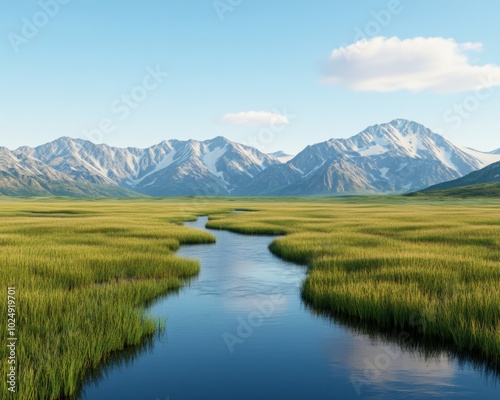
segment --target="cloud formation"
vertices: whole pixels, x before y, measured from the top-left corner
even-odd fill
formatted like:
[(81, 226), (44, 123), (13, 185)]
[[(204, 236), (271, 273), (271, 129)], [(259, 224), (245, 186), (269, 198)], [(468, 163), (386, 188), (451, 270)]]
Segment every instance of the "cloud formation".
[(365, 39), (345, 47), (338, 48), (333, 51), (324, 69), (323, 78), (324, 83), (344, 86), (357, 91), (390, 92), (405, 90), (416, 92), (430, 90), (439, 93), (452, 93), (469, 91), (487, 87), (500, 86), (500, 66), (489, 64), (481, 66), (472, 65), (467, 54), (472, 51), (479, 51), (483, 48), (481, 43), (458, 43), (453, 39), (446, 39), (441, 37), (401, 39), (397, 37), (375, 37), (370, 39)]
[(246, 112), (234, 113), (230, 113), (226, 114), (221, 118), (221, 122), (228, 124), (242, 125), (263, 124), (288, 124), (289, 120), (287, 116), (280, 114), (271, 112), (261, 111), (248, 111)]

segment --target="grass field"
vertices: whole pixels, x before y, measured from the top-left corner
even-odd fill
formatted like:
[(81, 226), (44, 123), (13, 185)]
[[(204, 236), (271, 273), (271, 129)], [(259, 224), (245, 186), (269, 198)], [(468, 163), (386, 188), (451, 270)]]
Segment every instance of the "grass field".
[[(309, 274), (302, 290), (303, 299), (317, 311), (372, 323), (381, 330), (412, 329), (418, 320), (425, 338), (452, 345), (457, 350), (498, 366), (500, 357), (500, 200), (470, 201), (416, 198), (323, 199), (301, 200), (232, 199), (108, 200), (91, 201), (59, 199), (13, 199), (0, 199), (0, 278), (6, 298), (7, 287), (16, 286), (18, 349), (18, 399), (50, 399), (75, 394), (88, 375), (117, 351), (142, 342), (159, 330), (162, 322), (151, 320), (144, 312), (145, 306), (158, 297), (178, 288), (199, 270), (198, 263), (177, 258), (173, 253), (181, 244), (208, 243), (215, 239), (209, 234), (180, 226), (180, 222), (210, 213), (209, 227), (251, 234), (288, 234), (270, 244), (271, 251), (283, 258), (309, 265)], [(7, 315), (7, 301), (1, 301), (0, 314)], [(253, 211), (247, 213), (227, 214), (234, 209)], [(3, 345), (0, 351), (2, 360), (8, 355)], [(5, 377), (7, 365), (4, 361), (0, 369)], [(2, 393), (6, 393), (6, 383), (3, 379)]]

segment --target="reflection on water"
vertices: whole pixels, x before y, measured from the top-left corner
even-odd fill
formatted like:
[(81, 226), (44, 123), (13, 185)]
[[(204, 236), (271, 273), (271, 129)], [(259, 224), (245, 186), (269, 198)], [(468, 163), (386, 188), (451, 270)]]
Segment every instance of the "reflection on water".
[(436, 339), (426, 339), (421, 336), (421, 329), (417, 323), (413, 331), (403, 331), (395, 330), (391, 332), (380, 331), (376, 326), (369, 323), (342, 316), (334, 316), (329, 313), (312, 309), (309, 305), (305, 307), (312, 313), (331, 320), (333, 324), (347, 327), (352, 333), (357, 334), (369, 339), (372, 346), (376, 345), (383, 347), (391, 346), (387, 353), (395, 352), (399, 355), (404, 356), (408, 354), (426, 360), (430, 363), (437, 362), (439, 366), (439, 371), (443, 372), (450, 369), (447, 365), (458, 365), (465, 368), (473, 367), (489, 384), (494, 385), (500, 382), (500, 365), (486, 362), (480, 355), (472, 353), (460, 353), (453, 344), (442, 342), (437, 342)]
[[(135, 360), (144, 355), (150, 353), (154, 350), (154, 346), (157, 339), (159, 339), (165, 333), (161, 331), (153, 335), (147, 336), (140, 344), (126, 347), (121, 351), (112, 353), (104, 358), (98, 368), (90, 371), (86, 379), (85, 385), (93, 385), (97, 386), (100, 382), (108, 377), (108, 374), (118, 369), (127, 368), (132, 366)], [(73, 399), (73, 397), (66, 397), (62, 396), (58, 399)]]
[[(348, 399), (354, 398), (379, 399), (498, 399), (500, 392), (493, 375), (487, 379), (472, 363), (462, 362), (445, 351), (416, 344), (417, 335), (396, 333), (382, 335), (360, 324), (321, 316), (307, 309), (300, 297), (300, 287), (306, 273), (306, 268), (285, 262), (272, 255), (267, 248), (273, 237), (245, 236), (223, 231), (213, 231), (218, 243), (211, 245), (184, 246), (177, 253), (184, 257), (200, 259), (202, 266), (200, 274), (175, 296), (168, 296), (151, 306), (150, 311), (153, 316), (167, 319), (165, 334), (155, 339), (149, 351), (140, 350), (130, 362), (114, 367), (108, 362), (103, 379), (89, 383), (85, 388), (83, 397), (89, 399), (143, 399), (147, 400), (208, 399)], [(188, 226), (203, 229), (207, 218), (202, 218)]]

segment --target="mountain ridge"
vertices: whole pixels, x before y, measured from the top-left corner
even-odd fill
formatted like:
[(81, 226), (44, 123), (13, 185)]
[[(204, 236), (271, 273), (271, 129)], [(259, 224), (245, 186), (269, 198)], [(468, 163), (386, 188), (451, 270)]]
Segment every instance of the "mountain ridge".
[(313, 194), (321, 195), (333, 193), (352, 194), (361, 192), (368, 193), (403, 193), (422, 189), (436, 183), (458, 178), (482, 167), (490, 161), (498, 160), (498, 156), (467, 149), (455, 145), (422, 125), (415, 122), (401, 119), (396, 119), (388, 123), (373, 125), (361, 132), (347, 139), (331, 139), (307, 147), (286, 164), (263, 172), (238, 193), (244, 195), (296, 195), (300, 186), (313, 188)]
[(269, 166), (280, 163), (280, 161), (253, 148), (230, 141), (219, 136), (212, 139), (202, 141), (192, 140), (182, 141), (174, 139), (163, 141), (156, 145), (143, 149), (133, 147), (123, 148), (112, 147), (105, 144), (95, 144), (89, 141), (64, 137), (34, 148), (23, 146), (12, 152), (18, 156), (28, 156), (38, 159), (48, 166), (69, 176), (76, 182), (84, 181), (101, 185), (113, 185), (123, 187), (147, 195), (159, 196), (204, 194), (209, 195), (229, 195), (231, 190), (253, 178), (253, 176)]
[(92, 192), (110, 190), (124, 195), (175, 196), (181, 195), (292, 196), (384, 193), (404, 193), (417, 191), (442, 182), (457, 179), (500, 159), (499, 150), (487, 153), (455, 145), (421, 124), (403, 119), (396, 119), (388, 123), (373, 125), (350, 138), (332, 139), (310, 145), (294, 156), (281, 152), (265, 154), (254, 148), (233, 142), (221, 136), (206, 140), (166, 140), (144, 149), (134, 147), (120, 148), (69, 137), (63, 137), (36, 147), (22, 146), (13, 151), (0, 147), (0, 193), (8, 192), (20, 185), (23, 193), (32, 188), (36, 194), (41, 187), (44, 194), (50, 194), (50, 182), (61, 182), (73, 191), (84, 192), (79, 186), (92, 185)]

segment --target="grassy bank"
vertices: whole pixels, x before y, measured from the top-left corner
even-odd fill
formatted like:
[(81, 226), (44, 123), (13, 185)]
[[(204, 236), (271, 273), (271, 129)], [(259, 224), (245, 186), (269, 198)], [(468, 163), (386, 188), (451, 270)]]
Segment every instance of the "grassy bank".
[[(0, 278), (3, 293), (0, 305), (0, 316), (7, 318), (7, 287), (16, 287), (16, 320), (18, 374), (16, 399), (50, 399), (76, 394), (89, 372), (101, 364), (115, 351), (140, 343), (148, 336), (158, 331), (160, 322), (149, 318), (144, 312), (144, 305), (169, 291), (178, 289), (186, 279), (198, 273), (198, 262), (178, 258), (172, 253), (182, 244), (214, 242), (214, 236), (169, 222), (192, 219), (201, 208), (219, 210), (224, 208), (187, 202), (181, 203), (157, 202), (63, 201), (0, 201)], [(1, 345), (0, 352), (2, 377), (6, 377), (7, 346)], [(2, 379), (2, 398), (7, 398), (6, 380)], [(2, 344), (7, 333), (3, 330)]]
[(471, 202), (415, 200), (351, 200), (349, 205), (345, 201), (334, 201), (330, 204), (276, 204), (272, 207), (255, 205), (263, 211), (242, 214), (213, 216), (209, 226), (249, 234), (289, 234), (274, 241), (270, 247), (272, 252), (285, 259), (309, 265), (309, 275), (302, 289), (302, 297), (313, 309), (333, 315), (367, 322), (382, 330), (416, 331), (424, 340), (443, 344), (457, 352), (485, 362), (499, 369), (500, 358), (500, 209), (498, 200), (479, 206)]

